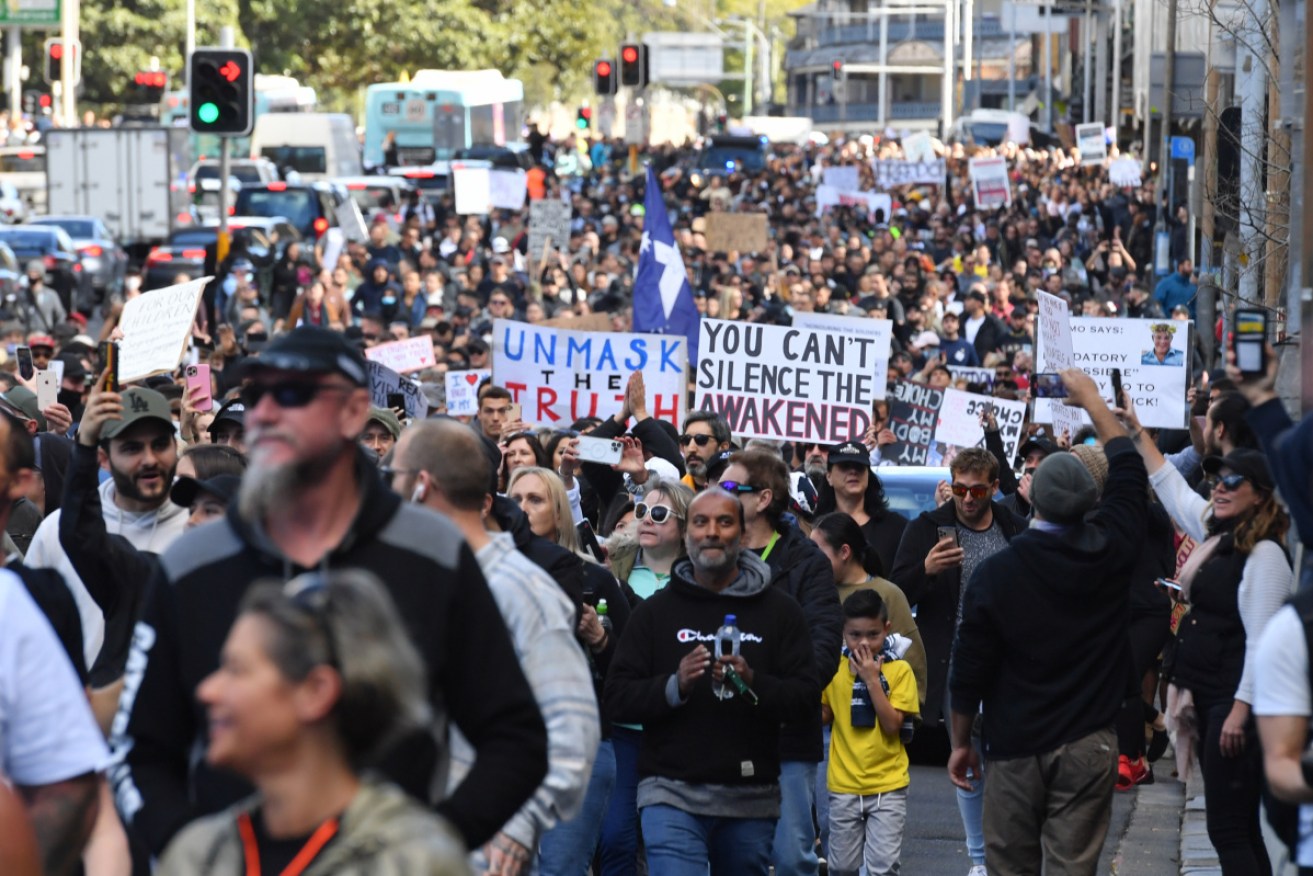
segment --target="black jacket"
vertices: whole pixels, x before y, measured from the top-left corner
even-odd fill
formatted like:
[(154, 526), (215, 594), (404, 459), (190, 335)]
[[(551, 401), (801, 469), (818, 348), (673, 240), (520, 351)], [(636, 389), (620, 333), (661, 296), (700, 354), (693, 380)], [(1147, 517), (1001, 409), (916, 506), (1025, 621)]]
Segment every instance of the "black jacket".
[[(547, 767), (546, 731), (533, 694), (520, 667), (500, 613), (475, 558), (455, 527), (445, 517), (401, 500), (385, 487), (360, 455), (358, 470), (364, 496), (351, 531), (321, 562), (320, 569), (355, 568), (375, 573), (390, 593), (427, 668), (436, 722), (449, 716), (476, 749), (477, 759), (465, 781), (435, 809), (452, 821), (471, 849), (484, 844), (519, 808), (541, 782)], [(113, 745), (117, 757), (110, 776), (121, 813), (157, 856), (180, 829), (195, 817), (220, 811), (251, 792), (246, 782), (208, 767), (199, 757), (205, 748), (206, 713), (193, 698), (198, 683), (218, 667), (221, 648), (249, 585), (257, 580), (286, 580), (304, 571), (282, 555), (260, 528), (241, 519), (234, 505), (225, 519), (189, 531), (161, 556), (161, 571), (148, 590), (145, 616), (135, 631)], [(383, 765), (387, 775), (419, 799), (428, 799), (437, 754), (432, 731), (401, 743), (406, 757), (388, 757)]]
[[(644, 450), (671, 463), (682, 477), (685, 471), (684, 461), (676, 440), (672, 439), (660, 421), (650, 417), (635, 424), (630, 433), (642, 442)], [(600, 508), (607, 508), (616, 494), (624, 488), (623, 475), (608, 466), (595, 463), (583, 463), (583, 471), (597, 492)], [(625, 434), (624, 424), (618, 423), (613, 416), (603, 421), (590, 435), (599, 438), (616, 438)]]
[[(927, 655), (927, 696), (922, 713), (923, 721), (932, 727), (941, 716), (962, 585), (960, 569), (954, 568), (935, 576), (927, 576), (924, 567), (925, 558), (938, 540), (937, 527), (957, 525), (955, 503), (951, 500), (933, 511), (924, 512), (909, 524), (903, 535), (890, 579), (903, 590), (910, 604), (917, 609), (916, 617)], [(993, 517), (1005, 539), (1009, 540), (1026, 529), (1026, 522), (995, 501), (992, 505)]]
[(80, 614), (75, 600), (61, 574), (55, 569), (43, 568), (37, 569), (26, 567), (18, 560), (4, 564), (4, 568), (18, 576), (27, 591), (50, 623), (69, 658), (80, 681), (84, 686), (88, 684), (89, 675), (85, 660), (83, 635)]
[[(820, 691), (832, 677), (841, 653), (843, 620), (831, 563), (821, 550), (792, 522), (780, 524), (780, 537), (767, 558), (773, 587), (786, 593), (801, 606), (806, 623), (812, 653), (811, 680)], [(783, 761), (820, 762), (822, 753), (820, 709), (806, 712), (802, 718), (785, 724), (780, 734), (780, 754)]]
[[(987, 355), (1001, 348), (1009, 333), (1008, 327), (996, 316), (986, 313), (984, 322), (977, 331), (973, 344), (979, 360), (983, 364)], [(962, 319), (963, 326), (965, 326), (965, 315)]]
[(549, 539), (534, 534), (530, 528), (527, 517), (512, 500), (505, 496), (494, 495), (491, 515), (499, 527), (512, 535), (517, 550), (549, 574), (560, 586), (577, 609), (582, 604), (585, 587), (584, 559)]
[(983, 702), (983, 748), (986, 758), (1004, 759), (1038, 755), (1112, 725), (1132, 683), (1132, 659), (1127, 627), (1129, 592), (1138, 552), (1126, 549), (1143, 537), (1146, 525), (1146, 469), (1131, 441), (1123, 436), (1105, 444), (1110, 471), (1101, 502), (1091, 518), (1060, 533), (1030, 529), (1012, 539), (1008, 547), (981, 562), (964, 596), (963, 615), (954, 647), (950, 689), (954, 713), (974, 714)]

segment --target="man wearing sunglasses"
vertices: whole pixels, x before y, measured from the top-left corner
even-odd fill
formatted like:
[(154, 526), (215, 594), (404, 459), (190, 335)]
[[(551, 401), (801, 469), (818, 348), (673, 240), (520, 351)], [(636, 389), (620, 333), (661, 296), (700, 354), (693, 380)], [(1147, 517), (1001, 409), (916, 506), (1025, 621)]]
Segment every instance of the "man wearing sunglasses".
[(707, 462), (720, 451), (729, 449), (731, 435), (727, 422), (719, 415), (706, 411), (695, 411), (687, 416), (679, 441), (687, 472), (683, 482), (695, 491), (703, 489), (707, 484)]
[[(438, 807), (474, 849), (491, 839), (537, 788), (546, 772), (546, 733), (539, 710), (483, 574), (459, 530), (448, 519), (402, 500), (384, 486), (357, 440), (369, 416), (368, 374), (364, 357), (337, 332), (303, 325), (280, 337), (246, 367), (243, 390), (250, 463), (237, 500), (222, 521), (190, 531), (165, 552), (134, 639), (113, 742), (118, 760), (112, 779), (121, 813), (155, 855), (193, 818), (225, 808), (249, 793), (249, 787), (198, 762), (206, 747), (205, 725), (191, 695), (202, 678), (218, 667), (221, 646), (245, 592), (255, 581), (288, 579), (308, 569), (354, 567), (369, 570), (385, 583), (426, 662), (434, 698), (434, 721), (449, 716), (473, 746), (478, 757), (466, 780)], [(411, 735), (394, 746), (382, 765), (388, 776), (419, 799), (428, 801), (438, 753), (430, 732)]]

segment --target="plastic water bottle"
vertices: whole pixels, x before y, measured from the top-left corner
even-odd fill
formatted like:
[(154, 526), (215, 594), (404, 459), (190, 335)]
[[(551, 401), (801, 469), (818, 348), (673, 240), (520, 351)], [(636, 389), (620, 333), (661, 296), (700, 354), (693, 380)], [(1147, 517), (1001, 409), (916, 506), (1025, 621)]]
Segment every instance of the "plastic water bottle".
[[(724, 656), (739, 656), (741, 640), (741, 634), (736, 625), (736, 615), (730, 614), (725, 616), (723, 625), (718, 629), (715, 636), (714, 655), (717, 661)], [(734, 695), (732, 688), (724, 682), (717, 682), (713, 680), (712, 684), (713, 694), (719, 699), (728, 699)]]
[(608, 604), (606, 599), (599, 599), (596, 609), (596, 613), (600, 623), (608, 635), (612, 633), (613, 629), (613, 624), (608, 613)]

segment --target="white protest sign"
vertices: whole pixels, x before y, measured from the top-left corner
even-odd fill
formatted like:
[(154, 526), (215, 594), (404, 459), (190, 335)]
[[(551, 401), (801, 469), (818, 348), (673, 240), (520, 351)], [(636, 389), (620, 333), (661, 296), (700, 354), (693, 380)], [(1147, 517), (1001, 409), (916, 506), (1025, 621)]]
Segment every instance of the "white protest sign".
[(371, 402), (374, 406), (390, 410), (388, 395), (399, 394), (404, 395), (404, 407), (408, 416), (412, 419), (421, 419), (427, 416), (428, 402), (419, 385), (410, 379), (406, 378), (379, 362), (370, 360), (366, 362), (370, 381)]
[[(1044, 357), (1037, 367), (1037, 372), (1060, 372), (1076, 366), (1074, 359), (1069, 309), (1066, 301), (1048, 293), (1039, 291), (1038, 340)], [(1057, 432), (1067, 431), (1070, 440), (1080, 428), (1081, 419), (1078, 411), (1063, 404), (1050, 405), (1052, 421)]]
[(972, 158), (969, 162), (969, 169), (976, 209), (987, 210), (1010, 207), (1012, 202), (1010, 179), (1008, 175), (1007, 160), (1001, 157), (993, 158)]
[(543, 199), (531, 202), (528, 232), (528, 247), (527, 258), (534, 264), (542, 259), (544, 250), (549, 241), (552, 248), (557, 250), (566, 248), (569, 241), (572, 209), (570, 204), (548, 199)]
[(120, 345), (119, 379), (121, 383), (130, 383), (157, 374), (172, 372), (180, 362), (190, 338), (202, 292), (212, 277), (206, 277), (184, 283), (146, 292), (127, 302), (123, 307), (119, 325), (124, 335)]
[(445, 386), (447, 406), (447, 413), (452, 416), (475, 416), (478, 412), (478, 390), (481, 384), (491, 376), (491, 369), (474, 369), (472, 370), (449, 370), (445, 376)]
[(1002, 399), (949, 388), (945, 390), (934, 435), (935, 441), (951, 446), (962, 447), (984, 446), (984, 431), (980, 424), (981, 410), (993, 408), (1003, 444), (1005, 460), (1015, 460), (1020, 447), (1027, 406), (1025, 401)]
[(995, 376), (993, 368), (950, 365), (946, 365), (955, 378), (962, 378), (970, 384), (979, 384), (992, 387)]
[(1139, 187), (1141, 183), (1141, 166), (1138, 160), (1128, 157), (1122, 157), (1112, 161), (1109, 167), (1109, 180), (1118, 187)]
[(1097, 165), (1101, 164), (1107, 155), (1107, 147), (1103, 124), (1099, 122), (1084, 124), (1075, 126), (1076, 144), (1080, 153), (1082, 166)]
[(484, 167), (468, 168), (452, 164), (452, 183), (454, 194), (456, 212), (461, 215), (487, 214), (491, 208), (489, 169)]
[[(1185, 398), (1189, 379), (1190, 357), (1189, 322), (1155, 319), (1120, 319), (1073, 317), (1069, 321), (1073, 363), (1096, 381), (1103, 397), (1111, 403), (1114, 398), (1110, 371), (1120, 369), (1124, 391), (1134, 405), (1142, 425), (1152, 428), (1180, 429), (1188, 426), (1189, 413)], [(1046, 400), (1036, 400), (1036, 422), (1050, 422), (1057, 405)], [(1048, 354), (1046, 339), (1041, 335), (1037, 359), (1046, 371), (1052, 359)], [(1074, 411), (1082, 422), (1089, 422), (1082, 411)]]
[(841, 192), (855, 192), (860, 190), (860, 181), (859, 168), (851, 165), (847, 166), (831, 166), (823, 169), (823, 184), (834, 187)]
[(500, 209), (519, 210), (523, 208), (527, 195), (527, 182), (525, 173), (521, 171), (491, 170), (489, 174), (489, 201), (492, 208)]
[[(926, 131), (919, 131), (906, 135), (901, 142), (905, 158), (910, 162), (929, 162), (935, 159), (934, 147), (930, 134)], [(943, 179), (942, 172), (939, 179)]]
[(918, 185), (922, 184), (943, 185), (946, 177), (946, 160), (933, 158), (923, 161), (888, 159), (872, 159), (872, 165), (878, 187), (887, 189), (905, 185)]
[(358, 204), (352, 199), (348, 198), (338, 210), (339, 222), (346, 239), (355, 242), (366, 242), (368, 238), (368, 228)]
[(332, 271), (336, 266), (341, 254), (345, 250), (346, 240), (345, 234), (341, 228), (330, 228), (325, 232), (321, 263), (326, 268)]
[(872, 374), (876, 379), (873, 398), (884, 399), (885, 385), (892, 340), (892, 320), (876, 319), (817, 313), (795, 312), (791, 323), (797, 328), (836, 332), (847, 335), (869, 338), (874, 342)]
[(525, 422), (561, 426), (585, 416), (609, 417), (622, 409), (628, 376), (637, 370), (643, 372), (649, 414), (681, 428), (683, 422), (688, 346), (684, 336), (571, 330), (499, 319), (494, 322), (493, 345), (493, 373), (496, 383), (510, 391), (514, 400), (522, 405)]
[[(871, 337), (820, 330), (736, 322), (703, 318), (700, 330), (700, 356), (695, 377), (695, 408), (721, 414), (735, 435), (831, 444), (861, 439), (870, 423), (871, 404), (876, 398), (876, 340)], [(884, 385), (883, 373), (877, 383)]]
[(878, 222), (887, 223), (892, 214), (892, 198), (888, 194), (872, 192), (842, 192), (833, 186), (821, 185), (815, 189), (816, 215), (821, 216), (826, 208), (837, 206), (854, 206), (864, 208), (872, 219)]
[(376, 345), (365, 350), (365, 357), (369, 360), (379, 362), (400, 373), (422, 370), (434, 366), (435, 360), (433, 341), (431, 335), (425, 334), (418, 337)]

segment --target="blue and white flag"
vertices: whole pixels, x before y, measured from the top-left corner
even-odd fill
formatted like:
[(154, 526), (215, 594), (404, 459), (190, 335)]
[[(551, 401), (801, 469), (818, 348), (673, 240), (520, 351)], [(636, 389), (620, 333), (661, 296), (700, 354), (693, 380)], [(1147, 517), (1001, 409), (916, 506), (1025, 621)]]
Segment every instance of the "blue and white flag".
[(649, 164), (646, 180), (644, 229), (633, 295), (633, 331), (640, 333), (667, 333), (684, 335), (688, 341), (690, 367), (697, 361), (700, 318), (687, 277), (686, 269), (672, 232), (658, 179)]

